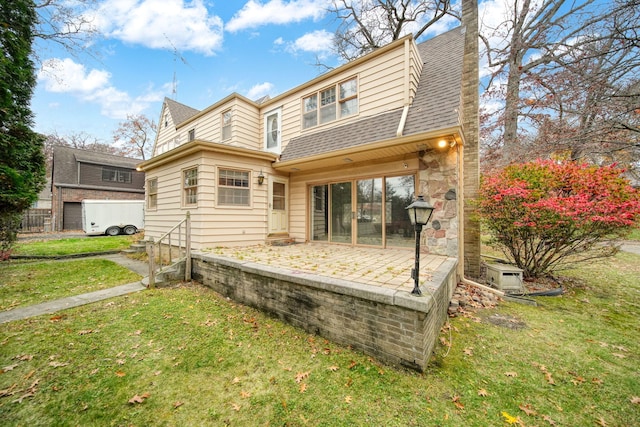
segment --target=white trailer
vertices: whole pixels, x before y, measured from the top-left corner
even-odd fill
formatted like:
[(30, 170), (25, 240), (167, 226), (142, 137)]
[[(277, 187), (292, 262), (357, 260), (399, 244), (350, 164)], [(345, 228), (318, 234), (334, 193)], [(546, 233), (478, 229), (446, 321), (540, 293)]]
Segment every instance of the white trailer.
[(121, 234), (131, 235), (144, 228), (144, 200), (82, 200), (82, 217), (83, 231), (88, 235), (100, 235), (104, 234), (113, 236)]

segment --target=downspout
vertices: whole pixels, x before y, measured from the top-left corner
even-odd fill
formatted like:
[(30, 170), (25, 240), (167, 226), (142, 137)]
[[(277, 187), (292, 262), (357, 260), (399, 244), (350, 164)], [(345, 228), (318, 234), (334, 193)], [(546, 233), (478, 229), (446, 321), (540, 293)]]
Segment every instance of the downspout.
[(396, 136), (398, 137), (402, 137), (408, 114), (409, 109), (409, 105), (408, 104), (403, 107), (402, 115), (397, 129)]

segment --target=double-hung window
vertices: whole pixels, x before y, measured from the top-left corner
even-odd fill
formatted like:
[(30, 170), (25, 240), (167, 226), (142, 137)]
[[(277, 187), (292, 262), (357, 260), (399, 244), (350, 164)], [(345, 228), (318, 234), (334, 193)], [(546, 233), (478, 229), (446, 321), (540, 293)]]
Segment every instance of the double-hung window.
[(250, 206), (250, 172), (248, 171), (225, 169), (219, 169), (218, 176), (218, 206)]
[(156, 209), (157, 207), (158, 187), (158, 183), (157, 178), (147, 180), (147, 209)]
[(197, 167), (183, 170), (183, 206), (192, 206), (197, 204), (197, 198), (198, 176), (198, 171)]
[(222, 113), (221, 118), (221, 138), (223, 141), (231, 138), (231, 131), (232, 111), (228, 110)]
[(324, 89), (303, 98), (302, 103), (303, 114), (302, 127), (306, 129), (358, 113), (358, 92), (357, 79), (355, 77)]
[(110, 167), (102, 167), (102, 181), (124, 183), (132, 183), (132, 175), (131, 171)]

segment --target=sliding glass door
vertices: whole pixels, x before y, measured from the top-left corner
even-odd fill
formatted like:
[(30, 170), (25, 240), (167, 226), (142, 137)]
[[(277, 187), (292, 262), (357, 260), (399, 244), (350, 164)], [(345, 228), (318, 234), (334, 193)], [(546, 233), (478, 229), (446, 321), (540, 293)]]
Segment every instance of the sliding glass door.
[(310, 230), (311, 240), (382, 247), (391, 246), (411, 246), (414, 241), (413, 233), (405, 208), (413, 201), (414, 187), (414, 175), (395, 177), (378, 177), (311, 186), (310, 191)]

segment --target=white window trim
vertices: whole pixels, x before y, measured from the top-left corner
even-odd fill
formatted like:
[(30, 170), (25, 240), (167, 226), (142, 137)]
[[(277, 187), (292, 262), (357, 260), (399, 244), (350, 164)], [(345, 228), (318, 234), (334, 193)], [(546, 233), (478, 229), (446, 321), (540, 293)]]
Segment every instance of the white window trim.
[[(253, 174), (251, 170), (230, 166), (218, 166), (216, 170), (215, 189), (216, 193), (216, 208), (227, 209), (252, 209), (253, 205), (252, 195), (253, 193), (253, 187), (252, 178)], [(235, 188), (231, 186), (221, 186), (219, 180), (222, 170), (231, 171), (244, 172), (248, 174), (248, 187), (236, 187), (236, 189), (246, 189), (248, 192), (248, 205), (220, 204), (220, 188)]]
[[(300, 99), (301, 105), (301, 116), (300, 118), (301, 122), (300, 127), (303, 132), (307, 130), (318, 128), (340, 120), (356, 116), (359, 114), (360, 108), (360, 95), (359, 75), (353, 75), (353, 76), (343, 79), (331, 85), (323, 87), (316, 91), (307, 94)], [(322, 111), (321, 98), (321, 94), (331, 88), (335, 88), (335, 100), (333, 104), (335, 107), (335, 119), (322, 122), (321, 109)], [(316, 97), (316, 124), (305, 128), (304, 125), (304, 115), (306, 114), (304, 110), (304, 100), (315, 95)], [(340, 99), (340, 85), (355, 79), (356, 85), (356, 94), (344, 99)], [(357, 111), (352, 114), (344, 116), (341, 115), (341, 104), (353, 99), (358, 99)]]
[[(263, 116), (264, 128), (263, 135), (264, 151), (271, 152), (277, 154), (281, 154), (282, 144), (282, 108), (281, 107), (265, 112)], [(273, 114), (277, 114), (277, 139), (275, 147), (268, 147), (268, 139), (269, 127), (267, 119)]]
[[(191, 166), (181, 170), (181, 201), (182, 207), (186, 207), (191, 208), (198, 206), (199, 188), (200, 183), (199, 174), (199, 166)], [(189, 171), (195, 169), (196, 171), (196, 185), (187, 187), (185, 180), (185, 172)], [(187, 188), (191, 188), (195, 186), (196, 192), (196, 199), (195, 203), (187, 203), (186, 192)]]

